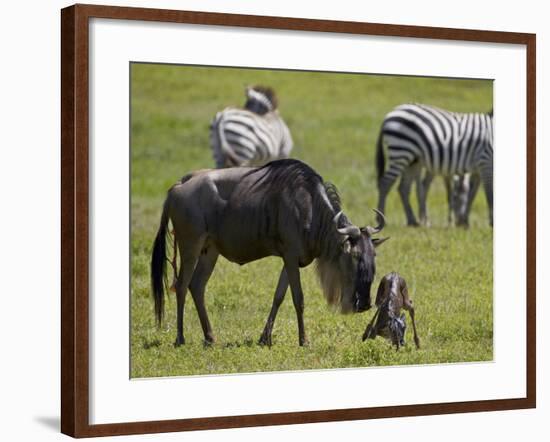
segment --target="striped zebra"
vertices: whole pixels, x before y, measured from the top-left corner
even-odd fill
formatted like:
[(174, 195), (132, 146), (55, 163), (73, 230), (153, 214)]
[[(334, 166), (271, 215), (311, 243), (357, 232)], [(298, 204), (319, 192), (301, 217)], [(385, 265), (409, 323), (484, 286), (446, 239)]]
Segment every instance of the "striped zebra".
[[(386, 196), (397, 179), (401, 177), (399, 191), (406, 214), (408, 225), (418, 225), (409, 201), (409, 196), (412, 183), (416, 181), (421, 223), (427, 223), (426, 198), (430, 183), (435, 175), (442, 175), (446, 181), (450, 210), (453, 199), (453, 182), (468, 195), (459, 212), (459, 223), (467, 224), (471, 205), (481, 182), (483, 183), (489, 209), (489, 223), (493, 225), (493, 116), (492, 111), (488, 113), (458, 113), (420, 104), (405, 104), (397, 107), (387, 114), (382, 124), (377, 144), (376, 161), (377, 165), (379, 196), (378, 209), (384, 214)], [(420, 177), (424, 168), (427, 176), (422, 181)], [(468, 179), (468, 187), (463, 183)]]
[(210, 141), (216, 168), (242, 166), (253, 166), (262, 165), (270, 161), (288, 157), (293, 146), (293, 141), (289, 129), (277, 110), (277, 99), (272, 89), (258, 86), (246, 88), (246, 102), (244, 108), (229, 107), (217, 113), (210, 127)]

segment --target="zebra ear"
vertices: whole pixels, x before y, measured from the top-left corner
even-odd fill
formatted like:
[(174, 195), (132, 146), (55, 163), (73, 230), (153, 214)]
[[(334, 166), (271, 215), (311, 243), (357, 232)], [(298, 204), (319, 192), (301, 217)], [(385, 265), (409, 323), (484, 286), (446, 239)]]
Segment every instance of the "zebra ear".
[(372, 242), (375, 248), (377, 247), (389, 239), (390, 239), (390, 237), (386, 237), (384, 238), (374, 238), (373, 237)]

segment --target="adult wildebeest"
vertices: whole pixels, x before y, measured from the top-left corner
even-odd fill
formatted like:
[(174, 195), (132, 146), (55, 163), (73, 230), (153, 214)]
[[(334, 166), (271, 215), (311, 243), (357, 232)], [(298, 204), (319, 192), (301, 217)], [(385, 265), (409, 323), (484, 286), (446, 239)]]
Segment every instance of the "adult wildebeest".
[(367, 339), (373, 339), (377, 336), (382, 336), (390, 340), (397, 349), (404, 344), (404, 336), (406, 328), (405, 317), (404, 313), (401, 313), (401, 308), (409, 311), (413, 327), (415, 346), (420, 349), (420, 342), (417, 333), (415, 321), (415, 313), (412, 300), (409, 297), (407, 286), (405, 280), (395, 271), (384, 276), (381, 281), (378, 289), (375, 303), (378, 308), (375, 314), (369, 323), (363, 335), (363, 341)]
[(197, 171), (186, 176), (169, 190), (164, 206), (159, 229), (154, 243), (151, 266), (156, 318), (161, 323), (164, 307), (164, 279), (166, 256), (165, 238), (169, 220), (172, 224), (180, 257), (180, 266), (176, 281), (177, 311), (177, 331), (176, 346), (183, 344), (183, 315), (186, 292), (189, 287), (196, 306), (206, 342), (214, 342), (214, 337), (204, 303), (205, 287), (220, 254), (229, 260), (242, 265), (269, 256), (280, 256), (284, 263), (275, 293), (271, 311), (260, 339), (261, 344), (271, 345), (271, 334), (277, 312), (289, 285), (298, 320), (299, 345), (307, 343), (303, 319), (304, 304), (299, 269), (317, 259), (317, 271), (324, 294), (329, 304), (340, 306), (342, 312), (360, 312), (371, 308), (370, 289), (375, 273), (375, 248), (386, 239), (373, 238), (384, 226), (383, 216), (379, 226), (360, 228), (352, 224), (342, 212), (336, 188), (322, 179), (313, 169), (299, 160), (277, 160), (259, 168), (236, 168)]

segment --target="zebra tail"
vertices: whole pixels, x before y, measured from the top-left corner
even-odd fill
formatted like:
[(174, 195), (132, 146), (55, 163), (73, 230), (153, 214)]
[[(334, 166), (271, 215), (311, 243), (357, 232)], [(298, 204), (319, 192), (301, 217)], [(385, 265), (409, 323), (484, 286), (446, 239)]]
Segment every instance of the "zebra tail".
[(382, 141), (383, 135), (382, 131), (380, 131), (377, 142), (376, 153), (377, 180), (378, 184), (379, 183), (385, 171), (385, 156), (383, 150), (383, 143)]

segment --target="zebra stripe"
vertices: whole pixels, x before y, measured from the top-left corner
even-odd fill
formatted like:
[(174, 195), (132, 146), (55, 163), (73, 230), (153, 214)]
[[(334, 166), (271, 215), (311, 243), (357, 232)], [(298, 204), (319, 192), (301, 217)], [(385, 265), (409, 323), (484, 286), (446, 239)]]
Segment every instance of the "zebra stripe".
[[(468, 173), (479, 173), (487, 194), (492, 224), (493, 124), (492, 112), (488, 114), (476, 113), (459, 113), (421, 104), (405, 104), (397, 107), (387, 114), (381, 128), (377, 150), (378, 183), (379, 191), (379, 208), (383, 213), (386, 196), (396, 179), (415, 164), (416, 169), (425, 168), (430, 175), (442, 175), (447, 179)], [(400, 190), (404, 205), (408, 205), (408, 182)], [(408, 223), (415, 223), (414, 216), (408, 216)]]
[(226, 167), (260, 165), (275, 159), (288, 157), (293, 146), (293, 142), (289, 129), (282, 118), (276, 110), (260, 115), (245, 109), (233, 108), (227, 108), (217, 113), (211, 125), (210, 132), (211, 147), (217, 167)]

